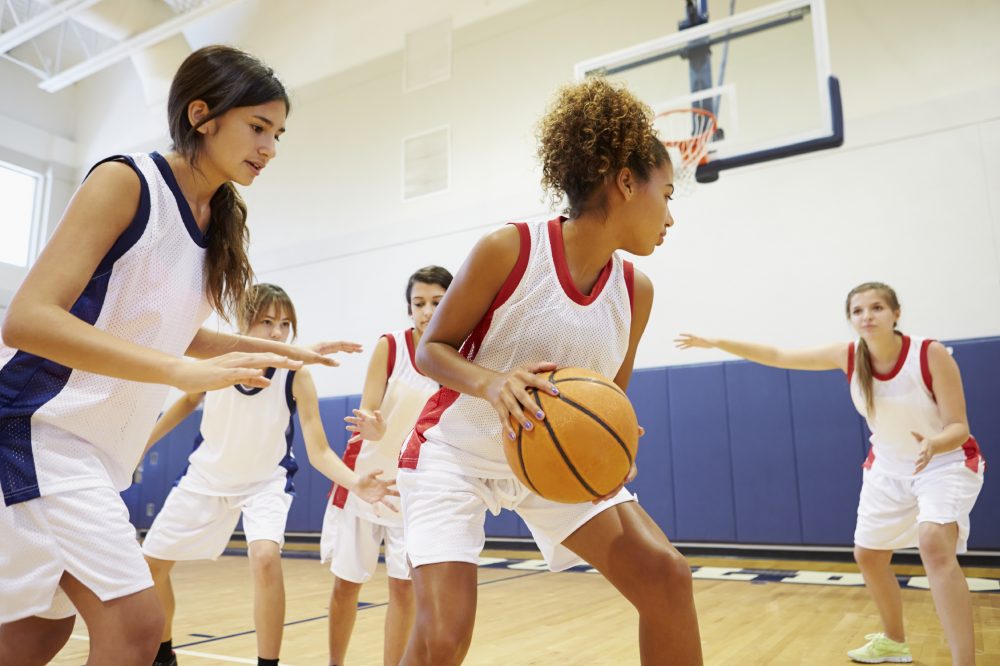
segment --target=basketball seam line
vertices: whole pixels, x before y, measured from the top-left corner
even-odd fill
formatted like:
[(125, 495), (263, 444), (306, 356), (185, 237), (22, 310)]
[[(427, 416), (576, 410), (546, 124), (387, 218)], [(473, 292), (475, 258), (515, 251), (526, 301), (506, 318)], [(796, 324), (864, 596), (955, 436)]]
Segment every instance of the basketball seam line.
[[(539, 494), (535, 485), (531, 480), (526, 468), (523, 455), (523, 442), (522, 435), (524, 430), (523, 425), (519, 424), (518, 426), (517, 443), (518, 460), (527, 485), (537, 494)], [(538, 398), (536, 393), (536, 403)]]
[(580, 404), (560, 394), (559, 399), (564, 402), (577, 409), (588, 416), (608, 432), (620, 446), (627, 457), (630, 467), (633, 462), (632, 455), (627, 446), (618, 434), (598, 416)]
[(596, 379), (584, 377), (565, 377), (567, 378), (555, 379), (549, 379), (554, 384), (572, 381), (581, 381), (598, 384), (612, 389), (623, 396), (626, 396), (625, 392), (617, 385), (612, 382), (603, 381)]
[[(549, 424), (546, 418), (541, 421), (544, 424), (549, 435), (558, 452), (571, 472), (585, 490), (591, 494), (594, 498), (601, 497), (586, 481), (573, 464), (561, 445), (554, 431)], [(537, 390), (535, 392), (535, 399), (541, 408), (541, 405)]]

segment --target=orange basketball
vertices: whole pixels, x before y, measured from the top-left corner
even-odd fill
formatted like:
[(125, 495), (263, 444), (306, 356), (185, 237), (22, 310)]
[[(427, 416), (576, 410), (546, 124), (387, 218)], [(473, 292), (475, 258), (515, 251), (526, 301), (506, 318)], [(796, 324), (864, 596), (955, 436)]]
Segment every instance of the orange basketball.
[(629, 471), (636, 454), (638, 439), (638, 424), (632, 405), (623, 391), (609, 379), (591, 370), (583, 368), (562, 368), (540, 374), (559, 389), (560, 394), (556, 396), (529, 387), (529, 392), (546, 416), (542, 421), (532, 420), (534, 427), (530, 430), (510, 419), (517, 435), (515, 440), (504, 439), (504, 449), (508, 463), (519, 480), (542, 497), (559, 502), (576, 503), (587, 501), (606, 495), (622, 483)]

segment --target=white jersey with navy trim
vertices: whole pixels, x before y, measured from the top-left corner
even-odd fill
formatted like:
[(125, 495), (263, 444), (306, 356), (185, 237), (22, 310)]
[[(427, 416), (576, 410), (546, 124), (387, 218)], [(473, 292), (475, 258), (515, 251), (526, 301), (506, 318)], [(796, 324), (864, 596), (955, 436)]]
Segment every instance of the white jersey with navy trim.
[[(0, 344), (0, 484), (7, 505), (67, 490), (111, 485), (120, 490), (127, 488), (168, 390), (167, 386), (128, 381), (79, 370)], [(102, 260), (70, 311), (74, 316), (120, 339), (177, 356), (183, 355), (210, 311), (206, 290), (206, 242), (165, 159), (157, 153), (114, 156), (106, 159), (126, 163), (140, 177), (140, 201), (135, 217)]]
[[(933, 340), (903, 335), (901, 350), (896, 365), (888, 374), (882, 375), (873, 372), (874, 413), (869, 414), (857, 374), (854, 370), (856, 342), (849, 345), (848, 370), (852, 400), (858, 412), (865, 418), (872, 433), (870, 440), (872, 446), (864, 466), (869, 469), (874, 465), (879, 471), (896, 476), (912, 476), (921, 447), (912, 433), (917, 432), (928, 438), (943, 431), (944, 425), (933, 391), (933, 384), (928, 361), (928, 349)], [(953, 451), (933, 456), (926, 469), (934, 469), (951, 464), (964, 463), (975, 472), (982, 463), (979, 446), (971, 436), (963, 446)]]
[[(400, 449), (411, 431), (427, 401), (440, 387), (436, 381), (425, 376), (416, 367), (413, 328), (384, 334), (389, 346), (386, 388), (379, 408), (386, 424), (385, 433), (379, 441), (363, 441), (347, 444), (343, 459), (345, 463), (359, 474), (364, 475), (376, 470), (382, 470), (380, 478), (390, 480), (396, 477)], [(380, 512), (387, 515), (376, 514), (374, 507), (342, 487), (334, 485), (332, 503), (370, 521), (390, 525), (403, 524), (398, 513)]]
[(296, 410), (292, 390), (295, 372), (285, 369), (269, 368), (264, 375), (272, 381), (268, 388), (249, 388), (239, 385), (206, 393), (200, 429), (188, 466), (178, 481), (178, 487), (205, 495), (228, 496), (252, 494), (278, 478), (286, 479), (285, 491), (294, 495), (292, 479), (298, 467), (291, 449), (294, 433), (293, 416)]
[[(522, 247), (516, 264), (486, 314), (463, 344), (460, 353), (473, 363), (497, 372), (506, 372), (521, 365), (550, 360), (559, 367), (586, 367), (612, 379), (617, 375), (628, 350), (632, 314), (633, 266), (615, 253), (604, 267), (589, 295), (581, 294), (573, 282), (566, 260), (562, 231), (562, 217), (546, 222), (517, 225)], [(482, 478), (514, 477), (503, 454), (501, 425), (495, 410), (487, 401), (443, 387), (429, 400), (400, 457), (400, 468), (447, 471)]]

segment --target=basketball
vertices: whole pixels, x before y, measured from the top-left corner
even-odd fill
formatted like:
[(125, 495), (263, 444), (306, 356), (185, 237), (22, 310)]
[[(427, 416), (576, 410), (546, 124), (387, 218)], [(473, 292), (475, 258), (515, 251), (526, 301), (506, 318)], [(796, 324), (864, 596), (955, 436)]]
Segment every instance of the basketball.
[(638, 425), (634, 410), (624, 391), (609, 379), (591, 370), (583, 368), (562, 368), (540, 374), (557, 387), (560, 393), (557, 397), (529, 386), (528, 390), (546, 417), (541, 422), (535, 421), (531, 430), (511, 419), (517, 436), (514, 440), (504, 439), (504, 448), (508, 463), (519, 480), (542, 497), (562, 503), (578, 503), (604, 496), (620, 485), (628, 473), (636, 454), (638, 439)]

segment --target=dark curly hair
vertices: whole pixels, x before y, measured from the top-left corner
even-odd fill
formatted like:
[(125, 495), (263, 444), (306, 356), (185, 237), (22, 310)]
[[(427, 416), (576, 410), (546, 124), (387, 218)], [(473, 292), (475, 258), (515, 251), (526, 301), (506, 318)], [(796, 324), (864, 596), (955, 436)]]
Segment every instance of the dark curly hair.
[(561, 87), (554, 102), (538, 125), (536, 135), (539, 144), (538, 155), (542, 165), (542, 184), (554, 206), (565, 196), (568, 202), (565, 212), (569, 217), (577, 217), (588, 207), (605, 205), (603, 199), (591, 201), (594, 194), (623, 168), (629, 167), (641, 181), (647, 181), (652, 170), (671, 161), (652, 126), (653, 114), (651, 108), (622, 86), (611, 83), (604, 78), (596, 77)]

